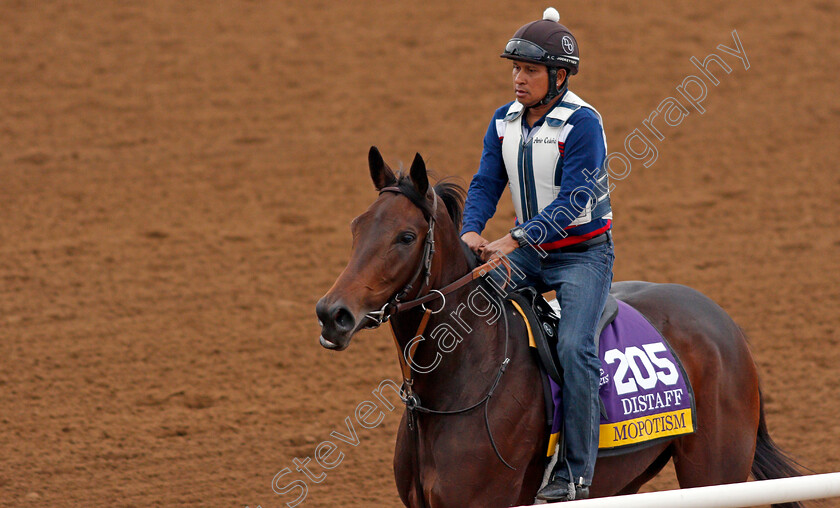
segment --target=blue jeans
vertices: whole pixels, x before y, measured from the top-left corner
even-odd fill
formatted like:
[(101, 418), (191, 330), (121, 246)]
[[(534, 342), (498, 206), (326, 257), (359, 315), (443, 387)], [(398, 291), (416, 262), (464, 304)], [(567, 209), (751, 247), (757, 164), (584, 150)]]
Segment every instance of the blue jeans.
[[(591, 485), (598, 450), (600, 415), (599, 397), (600, 365), (594, 338), (597, 324), (604, 307), (611, 283), (614, 258), (613, 243), (612, 239), (581, 252), (567, 252), (549, 251), (544, 259), (540, 257), (537, 250), (529, 246), (514, 251), (507, 257), (520, 273), (513, 272), (508, 289), (534, 286), (540, 293), (554, 290), (562, 311), (558, 327), (558, 355), (563, 371), (563, 401), (564, 429), (568, 459), (574, 482), (586, 485)], [(566, 466), (557, 464), (556, 475), (569, 481)]]

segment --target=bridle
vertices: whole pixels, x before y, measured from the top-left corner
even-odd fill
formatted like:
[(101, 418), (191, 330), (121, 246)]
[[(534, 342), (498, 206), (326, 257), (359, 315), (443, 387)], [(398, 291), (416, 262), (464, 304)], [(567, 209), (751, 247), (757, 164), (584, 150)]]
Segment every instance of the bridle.
[[(424, 244), (422, 258), (409, 282), (386, 302), (381, 309), (367, 313), (365, 317), (373, 323), (364, 328), (376, 328), (389, 320), (391, 316), (405, 309), (405, 305), (400, 302), (406, 297), (421, 276), (423, 282), (419, 290), (428, 285), (431, 272), (431, 265), (435, 251), (434, 244), (435, 217), (437, 212), (438, 198), (436, 193), (432, 189), (433, 203), (431, 214), (427, 218), (429, 225)], [(382, 187), (379, 192), (380, 196), (384, 193), (389, 192), (404, 195), (404, 191), (396, 186)], [(443, 299), (443, 304), (437, 312), (442, 309), (445, 304), (445, 296), (437, 290), (432, 290), (431, 293), (437, 292)]]
[[(434, 231), (438, 200), (437, 194), (432, 188), (433, 202), (431, 215), (427, 218), (429, 226), (424, 245), (422, 258), (414, 274), (407, 284), (387, 301), (380, 310), (371, 312), (364, 316), (373, 323), (364, 328), (376, 328), (395, 315), (420, 305), (424, 312), (417, 330), (413, 337), (422, 336), (431, 315), (441, 312), (446, 307), (446, 295), (453, 292), (486, 275), (503, 264), (508, 272), (504, 288), (511, 275), (511, 267), (507, 259), (499, 256), (475, 268), (465, 275), (441, 289), (430, 289), (427, 294), (408, 301), (402, 301), (422, 276), (422, 281), (418, 294), (428, 285), (434, 253)], [(491, 444), (497, 456), (503, 464), (512, 470), (516, 470), (501, 455), (495, 442), (490, 428), (487, 403), (492, 396), (500, 380), (510, 361), (508, 356), (509, 326), (506, 312), (503, 311), (505, 330), (504, 358), (490, 388), (484, 397), (476, 403), (462, 409), (445, 411), (435, 410), (422, 406), (419, 397), (413, 390), (413, 381), (411, 364), (416, 348), (409, 345), (403, 353), (392, 322), (391, 331), (398, 350), (403, 379), (400, 391), (400, 398), (406, 407), (408, 428), (414, 435), (415, 453), (412, 455), (416, 458), (419, 435), (416, 423), (417, 413), (444, 415), (463, 414), (484, 404), (484, 420)], [(380, 195), (389, 192), (405, 195), (403, 190), (395, 185), (380, 189)], [(442, 302), (437, 310), (426, 308), (425, 304), (439, 298)], [(418, 489), (420, 484), (419, 470), (415, 463)], [(503, 308), (505, 299), (501, 298)]]
[[(443, 288), (439, 289), (430, 289), (427, 294), (408, 301), (402, 301), (412, 289), (421, 275), (423, 282), (419, 289), (418, 294), (428, 285), (431, 272), (431, 267), (435, 251), (434, 240), (435, 216), (437, 212), (438, 197), (432, 188), (433, 203), (431, 213), (427, 219), (429, 225), (423, 249), (423, 254), (413, 276), (405, 286), (397, 292), (378, 310), (367, 313), (364, 317), (372, 323), (363, 327), (369, 329), (376, 328), (389, 321), (392, 316), (420, 305), (426, 311), (425, 304), (439, 298), (442, 300), (439, 308), (430, 314), (436, 314), (443, 310), (446, 304), (446, 295), (487, 274), (492, 270), (504, 265), (507, 272), (507, 277), (506, 281), (510, 280), (511, 272), (510, 264), (505, 258), (497, 257), (477, 267), (467, 274)], [(390, 192), (405, 195), (401, 188), (394, 186), (380, 188), (379, 194)]]

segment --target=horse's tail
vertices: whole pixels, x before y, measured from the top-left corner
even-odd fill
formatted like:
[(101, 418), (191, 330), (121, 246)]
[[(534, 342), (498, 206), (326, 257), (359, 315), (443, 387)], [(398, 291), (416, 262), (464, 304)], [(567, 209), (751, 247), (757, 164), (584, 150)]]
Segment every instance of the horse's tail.
[[(777, 446), (769, 434), (766, 423), (763, 398), (759, 389), (760, 407), (760, 416), (757, 434), (756, 447), (751, 472), (755, 480), (763, 480), (801, 476), (802, 474), (797, 468), (798, 463)], [(800, 502), (773, 504), (771, 508), (804, 508), (804, 504)]]

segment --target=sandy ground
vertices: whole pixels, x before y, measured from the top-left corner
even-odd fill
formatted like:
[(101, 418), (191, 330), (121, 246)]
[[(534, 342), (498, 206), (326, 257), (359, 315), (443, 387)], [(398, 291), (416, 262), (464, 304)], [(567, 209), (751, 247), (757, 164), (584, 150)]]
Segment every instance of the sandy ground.
[[(283, 506), (294, 497), (272, 492), (272, 478), (335, 431), (381, 380), (400, 375), (387, 330), (364, 332), (344, 354), (319, 348), (314, 305), (345, 265), (350, 247), (349, 221), (375, 198), (366, 167), (367, 148), (375, 143), (393, 165), (421, 152), (437, 173), (469, 179), (476, 169), (484, 131), (494, 109), (511, 99), (508, 65), (496, 57), (517, 26), (540, 16), (541, 2), (119, 2), (0, 2), (0, 502), (7, 506)], [(696, 287), (720, 303), (750, 335), (767, 402), (769, 425), (778, 442), (816, 472), (840, 471), (840, 330), (840, 264), (837, 75), (840, 51), (840, 6), (827, 0), (772, 5), (754, 0), (745, 2), (607, 3), (569, 2), (556, 6), (581, 43), (583, 64), (572, 88), (603, 113), (611, 149), (622, 150), (623, 141), (689, 74), (700, 74), (688, 59), (717, 51), (733, 69), (708, 90), (702, 115), (693, 108), (679, 127), (663, 127), (654, 165), (634, 164), (631, 174), (615, 184), (616, 279), (677, 282)], [(342, 445), (345, 460), (319, 484), (312, 483), (303, 506), (398, 506), (391, 465), (398, 413), (395, 409), (377, 429), (359, 429), (359, 446)], [(501, 236), (513, 213), (505, 196), (487, 235)], [(734, 46), (731, 31), (738, 30), (750, 68), (715, 47)], [(646, 489), (676, 486), (668, 469)]]

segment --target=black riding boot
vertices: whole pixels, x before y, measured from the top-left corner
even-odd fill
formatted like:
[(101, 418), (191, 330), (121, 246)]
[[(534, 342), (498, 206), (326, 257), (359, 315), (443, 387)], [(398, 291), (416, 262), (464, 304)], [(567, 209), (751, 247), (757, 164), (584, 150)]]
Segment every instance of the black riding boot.
[(536, 498), (542, 500), (558, 502), (585, 499), (589, 498), (589, 486), (577, 484), (573, 484), (561, 477), (557, 476), (543, 488), (538, 492)]

